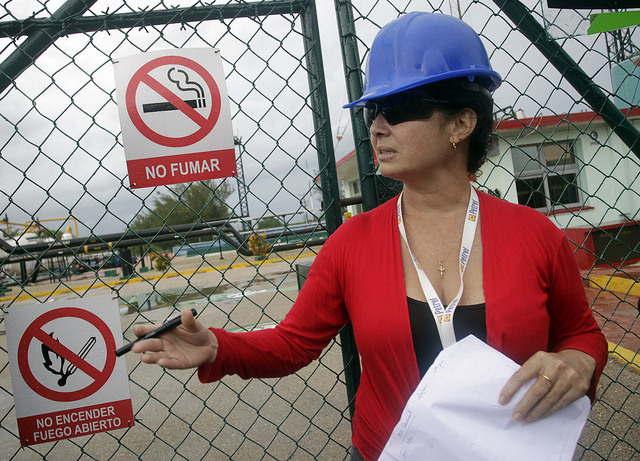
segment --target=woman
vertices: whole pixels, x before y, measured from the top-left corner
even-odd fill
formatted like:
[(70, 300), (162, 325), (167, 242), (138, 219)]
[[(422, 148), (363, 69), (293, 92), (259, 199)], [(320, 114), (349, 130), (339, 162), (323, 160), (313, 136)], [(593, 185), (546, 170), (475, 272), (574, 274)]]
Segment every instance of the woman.
[[(499, 399), (505, 405), (524, 383), (535, 377), (535, 382), (514, 409), (514, 420), (532, 421), (553, 413), (586, 393), (594, 400), (596, 384), (607, 358), (606, 342), (590, 311), (572, 251), (562, 231), (537, 211), (502, 201), (472, 189), (468, 178), (482, 164), (492, 123), (492, 91), (502, 83), (499, 75), (491, 69), (484, 47), (473, 30), (458, 19), (438, 14), (411, 12), (380, 30), (370, 50), (363, 97), (346, 106), (362, 106), (382, 174), (404, 182), (403, 194), (371, 211), (349, 219), (331, 236), (318, 255), (293, 308), (276, 329), (236, 334), (203, 327), (186, 309), (182, 314), (183, 325), (170, 334), (134, 345), (133, 352), (147, 352), (140, 360), (171, 368), (198, 367), (201, 381), (215, 381), (230, 373), (244, 378), (285, 376), (314, 361), (343, 325), (351, 321), (362, 362), (362, 373), (353, 422), (353, 459), (377, 460), (409, 397), (440, 349), (472, 333), (523, 366), (506, 384)], [(135, 326), (139, 337), (154, 327)]]

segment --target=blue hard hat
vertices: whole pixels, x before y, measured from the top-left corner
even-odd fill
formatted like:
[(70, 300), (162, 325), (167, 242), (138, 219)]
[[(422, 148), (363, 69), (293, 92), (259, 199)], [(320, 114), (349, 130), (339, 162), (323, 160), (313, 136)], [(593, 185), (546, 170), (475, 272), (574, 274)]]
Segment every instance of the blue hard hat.
[(491, 68), (487, 53), (479, 37), (473, 29), (461, 20), (444, 14), (421, 12), (413, 12), (402, 16), (388, 24), (379, 31), (371, 47), (366, 64), (364, 86), (364, 93), (361, 98), (346, 105), (344, 107), (364, 106), (368, 101), (381, 98), (423, 85), (449, 79), (464, 77), (477, 84), (484, 90), (492, 91), (499, 87), (502, 81), (501, 76)]

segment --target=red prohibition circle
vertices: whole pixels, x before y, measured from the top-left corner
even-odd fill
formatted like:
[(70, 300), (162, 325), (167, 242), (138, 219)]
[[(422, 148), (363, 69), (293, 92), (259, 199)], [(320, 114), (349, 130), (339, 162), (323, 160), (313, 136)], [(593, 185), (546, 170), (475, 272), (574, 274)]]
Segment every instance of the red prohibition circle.
[[(90, 312), (79, 308), (67, 307), (49, 311), (34, 320), (27, 328), (23, 334), (19, 344), (17, 357), (20, 371), (24, 380), (31, 389), (46, 399), (62, 402), (67, 402), (79, 400), (86, 398), (98, 391), (107, 381), (111, 375), (116, 363), (116, 356), (107, 352), (115, 350), (115, 341), (111, 331), (101, 318)], [(47, 341), (52, 341), (52, 350), (70, 362), (74, 359), (73, 364), (93, 378), (93, 382), (84, 388), (71, 392), (62, 392), (47, 388), (35, 377), (29, 365), (28, 352), (32, 340)], [(97, 370), (72, 352), (67, 349), (59, 342), (51, 339), (49, 335), (42, 330), (43, 326), (51, 321), (64, 317), (78, 318), (88, 322), (99, 330), (106, 344), (106, 361), (102, 370)]]
[[(221, 107), (221, 102), (219, 88), (211, 74), (201, 65), (190, 59), (179, 56), (165, 56), (150, 61), (141, 67), (132, 77), (127, 87), (125, 99), (128, 114), (132, 122), (141, 134), (154, 143), (169, 147), (183, 147), (191, 145), (201, 140), (210, 133), (219, 118)], [(181, 112), (201, 127), (193, 133), (182, 137), (170, 137), (159, 133), (150, 128), (142, 119), (136, 105), (136, 93), (141, 83), (148, 85), (162, 97), (166, 99), (171, 103)], [(208, 117), (204, 117), (183, 101), (164, 85), (149, 75), (151, 71), (163, 65), (179, 65), (184, 66), (198, 73), (204, 80), (211, 93), (211, 111)]]

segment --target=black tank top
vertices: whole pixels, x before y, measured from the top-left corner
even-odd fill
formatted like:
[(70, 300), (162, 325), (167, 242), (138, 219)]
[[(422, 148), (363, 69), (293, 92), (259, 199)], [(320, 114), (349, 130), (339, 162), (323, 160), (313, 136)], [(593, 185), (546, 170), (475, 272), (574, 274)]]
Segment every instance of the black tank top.
[[(443, 349), (440, 340), (435, 321), (428, 303), (407, 297), (412, 338), (421, 378), (423, 377), (439, 353)], [(474, 305), (458, 306), (455, 312), (453, 323), (456, 339), (460, 340), (471, 334), (483, 341), (487, 341), (486, 321), (485, 316), (486, 307), (484, 303)]]

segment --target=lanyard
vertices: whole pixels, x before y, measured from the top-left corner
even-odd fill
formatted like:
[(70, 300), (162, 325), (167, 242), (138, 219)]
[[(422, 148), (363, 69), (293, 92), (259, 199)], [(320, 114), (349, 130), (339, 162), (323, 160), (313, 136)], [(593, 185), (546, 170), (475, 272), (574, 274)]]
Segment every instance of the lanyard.
[(479, 202), (476, 190), (470, 184), (470, 194), (468, 207), (463, 229), (462, 241), (459, 256), (460, 286), (456, 296), (448, 306), (443, 306), (433, 286), (410, 249), (407, 237), (402, 214), (402, 192), (397, 202), (397, 214), (399, 230), (405, 242), (419, 278), (421, 286), (435, 320), (443, 348), (455, 343), (456, 341), (453, 325), (453, 315), (463, 293), (463, 277), (475, 236), (475, 232), (479, 216)]

